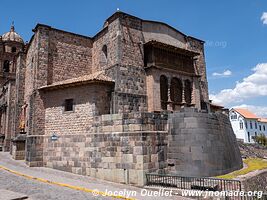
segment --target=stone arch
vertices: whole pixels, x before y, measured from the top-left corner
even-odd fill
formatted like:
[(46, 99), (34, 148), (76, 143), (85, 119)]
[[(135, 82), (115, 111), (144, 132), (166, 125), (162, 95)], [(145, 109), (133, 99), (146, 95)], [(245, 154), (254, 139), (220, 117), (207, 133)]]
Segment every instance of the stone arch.
[(176, 103), (182, 103), (182, 97), (183, 85), (181, 80), (175, 77), (171, 79), (170, 93), (170, 97), (171, 101), (175, 102)]
[(160, 77), (160, 93), (161, 107), (163, 110), (167, 110), (168, 94), (168, 80), (166, 76), (162, 75)]
[(184, 89), (185, 101), (187, 104), (191, 104), (192, 102), (192, 84), (190, 80), (185, 80), (184, 83)]
[(10, 70), (10, 61), (9, 60), (5, 60), (4, 62), (3, 69), (4, 72), (9, 72)]

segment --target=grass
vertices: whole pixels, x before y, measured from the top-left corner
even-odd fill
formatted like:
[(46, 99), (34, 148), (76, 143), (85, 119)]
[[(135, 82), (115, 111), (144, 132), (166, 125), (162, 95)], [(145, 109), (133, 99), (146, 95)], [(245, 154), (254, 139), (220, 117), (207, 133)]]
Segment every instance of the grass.
[(257, 158), (248, 158), (243, 161), (247, 166), (247, 168), (246, 168), (232, 172), (231, 173), (219, 176), (217, 176), (217, 178), (230, 179), (236, 178), (237, 176), (244, 175), (250, 172), (257, 170), (267, 169), (267, 160), (265, 160)]

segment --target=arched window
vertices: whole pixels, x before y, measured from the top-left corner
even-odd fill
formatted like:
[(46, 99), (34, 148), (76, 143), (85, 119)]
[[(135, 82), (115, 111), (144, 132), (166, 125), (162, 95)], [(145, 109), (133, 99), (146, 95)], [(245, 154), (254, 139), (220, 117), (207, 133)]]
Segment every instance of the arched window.
[(104, 45), (102, 48), (102, 50), (106, 58), (107, 58), (107, 45)]
[(167, 110), (168, 93), (168, 80), (166, 76), (162, 75), (160, 77), (160, 95), (161, 103), (161, 107), (163, 110)]
[(10, 61), (6, 60), (4, 61), (3, 70), (5, 72), (9, 72), (10, 70)]
[(107, 63), (107, 56), (108, 54), (107, 49), (107, 45), (103, 45), (100, 58), (100, 64), (101, 66), (105, 66)]
[(190, 81), (189, 80), (185, 80), (184, 85), (184, 89), (185, 101), (187, 104), (191, 104), (192, 98), (192, 85)]
[(172, 78), (171, 82), (170, 91), (170, 98), (173, 102), (180, 103), (182, 102), (182, 93), (183, 89), (182, 82), (180, 79), (176, 78)]

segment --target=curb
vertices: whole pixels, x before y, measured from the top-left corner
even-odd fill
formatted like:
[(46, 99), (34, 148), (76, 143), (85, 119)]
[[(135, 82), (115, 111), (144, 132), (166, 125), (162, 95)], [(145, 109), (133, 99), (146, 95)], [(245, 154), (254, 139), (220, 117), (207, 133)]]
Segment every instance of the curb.
[(68, 184), (51, 181), (45, 179), (34, 177), (29, 175), (23, 174), (19, 172), (12, 170), (0, 165), (0, 169), (2, 169), (16, 175), (20, 176), (33, 180), (37, 180), (37, 181), (53, 185), (55, 185), (72, 189), (80, 191), (83, 191), (88, 193), (92, 193), (94, 197), (95, 196), (99, 196), (112, 197), (118, 199), (133, 200), (137, 200), (133, 198), (129, 198), (122, 196), (110, 195), (96, 189), (90, 189), (82, 187), (70, 185)]

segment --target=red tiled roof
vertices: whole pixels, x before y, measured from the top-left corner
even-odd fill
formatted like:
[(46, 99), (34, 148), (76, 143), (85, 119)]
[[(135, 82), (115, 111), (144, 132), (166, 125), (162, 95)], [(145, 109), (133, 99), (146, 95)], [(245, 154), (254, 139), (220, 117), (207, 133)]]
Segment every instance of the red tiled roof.
[(234, 108), (234, 110), (244, 117), (246, 118), (253, 119), (259, 119), (259, 117), (258, 117), (254, 114), (248, 110), (243, 108)]
[(53, 84), (45, 86), (39, 88), (40, 90), (45, 89), (50, 89), (66, 87), (76, 85), (81, 85), (93, 82), (105, 82), (114, 83), (114, 82), (111, 78), (104, 75), (104, 71), (101, 71), (97, 72), (87, 75), (76, 78), (69, 79), (53, 83)]
[(257, 120), (260, 122), (264, 122), (267, 123), (267, 119), (265, 118), (261, 118)]

